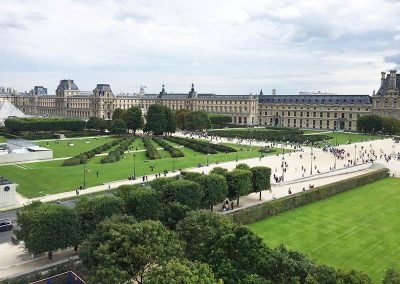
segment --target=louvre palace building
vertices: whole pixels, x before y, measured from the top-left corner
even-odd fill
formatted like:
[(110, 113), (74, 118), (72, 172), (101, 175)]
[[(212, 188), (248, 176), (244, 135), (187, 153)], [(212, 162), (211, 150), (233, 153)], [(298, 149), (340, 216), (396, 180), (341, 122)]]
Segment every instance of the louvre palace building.
[(80, 91), (76, 83), (72, 80), (61, 80), (54, 95), (47, 95), (47, 89), (41, 86), (35, 86), (31, 92), (19, 93), (9, 88), (0, 88), (0, 100), (7, 99), (23, 112), (30, 115), (58, 117), (76, 117), (86, 119), (92, 116), (109, 119), (116, 108), (127, 109), (133, 106), (139, 106), (145, 114), (149, 106), (153, 104), (164, 104), (174, 111), (184, 109), (193, 110), (203, 110), (212, 114), (230, 115), (234, 124), (245, 125), (293, 127), (315, 129), (356, 131), (357, 118), (363, 115), (374, 114), (391, 117), (398, 119), (400, 112), (400, 102), (399, 97), (400, 75), (394, 69), (387, 74), (382, 71), (380, 86), (377, 92), (374, 91), (372, 95), (341, 95), (325, 93), (300, 93), (296, 95), (277, 95), (274, 89), (270, 95), (264, 95), (262, 91), (257, 95), (219, 95), (208, 93), (196, 93), (193, 83), (189, 92), (183, 93), (171, 93), (166, 91), (164, 85), (159, 93), (153, 94), (146, 94), (142, 88), (138, 94), (130, 95), (115, 95), (109, 84), (99, 84), (90, 92)]

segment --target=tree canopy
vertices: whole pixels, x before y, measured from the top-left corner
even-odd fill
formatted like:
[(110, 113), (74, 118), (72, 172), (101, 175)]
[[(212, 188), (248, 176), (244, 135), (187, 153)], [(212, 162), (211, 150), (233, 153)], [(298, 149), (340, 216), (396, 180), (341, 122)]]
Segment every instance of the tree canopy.
[(159, 104), (153, 104), (155, 105), (150, 105), (147, 111), (146, 119), (146, 123), (144, 127), (144, 132), (152, 132), (156, 135), (160, 135), (164, 133), (164, 132), (168, 133), (172, 133), (176, 131), (176, 118), (174, 113), (166, 106)]
[(144, 121), (142, 116), (142, 112), (139, 106), (133, 106), (126, 111), (126, 125), (128, 129), (132, 129), (135, 134), (137, 130), (143, 128)]
[(186, 115), (185, 122), (185, 129), (189, 130), (190, 131), (201, 131), (212, 128), (211, 127), (211, 122), (209, 116), (205, 111), (200, 110), (198, 111), (194, 111)]

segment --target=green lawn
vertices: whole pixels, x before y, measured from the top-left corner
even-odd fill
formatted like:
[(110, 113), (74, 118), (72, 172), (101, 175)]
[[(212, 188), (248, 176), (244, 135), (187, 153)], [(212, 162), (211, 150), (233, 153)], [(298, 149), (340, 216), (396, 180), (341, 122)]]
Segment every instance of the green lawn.
[(320, 263), (324, 263), (339, 268), (350, 269), (354, 268), (368, 273), (377, 284), (384, 275), (384, 271), (390, 266), (400, 270), (400, 248), (399, 244), (400, 236), (400, 179), (386, 178), (386, 179), (375, 182), (321, 201), (313, 203), (249, 225), (250, 229), (260, 236), (269, 245), (275, 247), (282, 243), (291, 248), (305, 253)]
[[(49, 162), (43, 162), (27, 164), (0, 166), (1, 175), (19, 184), (17, 191), (26, 197), (30, 198), (73, 190), (83, 183), (83, 165), (64, 167), (62, 165), (63, 161), (51, 161)], [(133, 174), (133, 153), (125, 154), (125, 158), (115, 163), (105, 164), (100, 163), (101, 157), (94, 157), (87, 163), (86, 182), (87, 187), (98, 185), (110, 181), (124, 179)], [(136, 175), (151, 174), (150, 165), (155, 165), (155, 172), (171, 171), (173, 167), (173, 159), (168, 152), (159, 149), (159, 153), (165, 158), (157, 160), (148, 160), (144, 152), (140, 152), (136, 153)], [(187, 156), (175, 159), (175, 165), (176, 169), (181, 168), (195, 167), (200, 163), (205, 165), (207, 160), (207, 155), (201, 154), (190, 149), (186, 148), (180, 148)], [(208, 156), (209, 163), (213, 163), (234, 160), (236, 159), (236, 153), (219, 153)], [(244, 151), (237, 153), (238, 159), (242, 159), (260, 156), (259, 147), (245, 147)], [(134, 143), (138, 143), (139, 147), (143, 148), (143, 143), (140, 139), (136, 139)], [(99, 178), (95, 177), (98, 170)], [(277, 150), (274, 154), (279, 153), (280, 150)], [(230, 145), (234, 148), (238, 145)], [(172, 145), (176, 145), (169, 142)]]
[(333, 138), (329, 140), (331, 144), (332, 143), (336, 143), (336, 138), (338, 144), (345, 144), (349, 142), (353, 143), (354, 142), (360, 142), (368, 140), (375, 140), (385, 138), (385, 137), (374, 135), (368, 135), (352, 133), (336, 132), (332, 132), (330, 133), (325, 133), (322, 135), (327, 135), (332, 137)]
[[(100, 137), (96, 138), (84, 138), (69, 140), (63, 140), (41, 141), (36, 143), (43, 147), (49, 148), (53, 150), (53, 154), (54, 158), (65, 157), (71, 157), (83, 152), (90, 150), (102, 145), (115, 139), (116, 138), (110, 137)], [(68, 141), (74, 144), (73, 146), (68, 146)]]
[(0, 143), (3, 143), (7, 141), (7, 139), (5, 137), (1, 136), (0, 137)]

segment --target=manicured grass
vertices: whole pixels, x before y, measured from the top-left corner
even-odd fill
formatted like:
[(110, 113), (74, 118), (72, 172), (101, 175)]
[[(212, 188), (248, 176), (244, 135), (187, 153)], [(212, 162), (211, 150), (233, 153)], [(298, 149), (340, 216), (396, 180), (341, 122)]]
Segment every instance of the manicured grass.
[[(26, 197), (30, 198), (73, 190), (83, 184), (83, 165), (64, 167), (62, 165), (63, 161), (51, 161), (28, 164), (0, 166), (0, 171), (2, 175), (19, 184), (17, 191)], [(86, 186), (90, 187), (115, 180), (125, 179), (133, 174), (133, 153), (125, 154), (125, 158), (115, 163), (103, 164), (100, 163), (101, 157), (94, 157), (87, 163), (86, 182)], [(163, 158), (158, 160), (150, 160), (145, 156), (145, 152), (136, 152), (136, 175), (140, 176), (166, 170), (171, 171), (173, 167), (173, 159), (170, 154), (163, 150), (158, 150)], [(176, 169), (194, 167), (200, 163), (205, 165), (207, 160), (207, 156), (186, 148), (179, 148), (185, 153), (185, 157), (175, 158), (175, 165)], [(208, 156), (209, 163), (231, 161), (236, 159), (236, 153), (219, 153)], [(242, 159), (256, 157), (260, 156), (259, 147), (251, 147), (247, 152), (247, 148), (237, 154), (238, 159)], [(140, 139), (136, 139), (138, 146), (143, 148), (143, 143)], [(151, 172), (150, 168), (151, 164), (155, 166), (155, 172)], [(99, 178), (95, 177), (98, 170)], [(230, 146), (238, 148), (237, 144)], [(279, 153), (280, 149), (273, 154)]]
[(5, 137), (1, 136), (0, 137), (0, 143), (3, 143), (7, 141), (7, 139)]
[[(79, 139), (67, 140), (41, 141), (37, 142), (38, 145), (44, 147), (49, 148), (53, 150), (53, 158), (66, 157), (71, 157), (83, 152), (90, 150), (102, 145), (115, 139), (114, 137), (99, 137), (97, 138), (81, 138)], [(68, 146), (68, 141), (74, 144), (73, 146)]]
[(400, 270), (400, 248), (399, 244), (400, 234), (400, 206), (400, 179), (386, 178), (386, 179), (375, 182), (321, 201), (313, 203), (249, 225), (250, 229), (262, 238), (268, 245), (275, 247), (282, 243), (291, 248), (305, 253), (320, 263), (331, 265), (338, 268), (362, 270), (370, 275), (376, 284), (384, 277), (384, 271), (390, 267)]
[(333, 132), (329, 133), (324, 133), (324, 135), (327, 135), (332, 137), (333, 138), (328, 141), (333, 144), (336, 143), (336, 138), (338, 144), (346, 144), (349, 142), (353, 143), (356, 142), (360, 142), (368, 140), (375, 140), (385, 138), (385, 137), (374, 135), (368, 135), (352, 133), (336, 132)]

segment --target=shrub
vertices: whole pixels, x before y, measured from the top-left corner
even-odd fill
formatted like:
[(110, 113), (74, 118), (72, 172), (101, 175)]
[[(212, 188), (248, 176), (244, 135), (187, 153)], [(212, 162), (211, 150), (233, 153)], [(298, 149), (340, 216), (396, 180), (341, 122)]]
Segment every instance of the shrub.
[(163, 197), (164, 202), (178, 202), (184, 205), (188, 206), (192, 209), (199, 209), (201, 205), (202, 200), (204, 193), (202, 189), (198, 183), (188, 180), (176, 180), (171, 182), (164, 187), (162, 191)]
[(173, 157), (183, 157), (185, 156), (183, 152), (181, 150), (170, 145), (161, 139), (159, 138), (153, 138), (152, 140), (156, 142), (159, 145), (164, 148), (164, 150), (168, 151)]
[(77, 157), (73, 157), (64, 161), (63, 166), (73, 166), (80, 165), (81, 163), (79, 158)]
[(150, 159), (160, 159), (161, 157), (158, 152), (156, 148), (153, 145), (150, 140), (150, 139), (143, 137), (142, 139), (144, 143), (144, 145), (146, 149), (146, 156)]
[(105, 157), (101, 159), (101, 163), (112, 163), (120, 160), (125, 151), (128, 150), (130, 145), (131, 145), (135, 138), (133, 137), (126, 137), (122, 139), (121, 139), (118, 147), (114, 150), (109, 152), (109, 154)]
[(321, 200), (333, 195), (344, 192), (365, 184), (384, 178), (388, 176), (388, 169), (379, 169), (379, 170), (359, 176), (336, 182), (329, 184), (300, 193), (293, 194), (276, 200), (263, 203), (237, 211), (230, 213), (229, 216), (236, 222), (240, 224), (249, 224), (283, 212), (298, 207), (317, 201)]
[(179, 137), (166, 137), (164, 138), (172, 142), (182, 145), (191, 149), (195, 151), (200, 152), (204, 154), (215, 154), (219, 152), (236, 152), (237, 150), (231, 147), (219, 144), (214, 144), (206, 141), (202, 141), (198, 140)]

